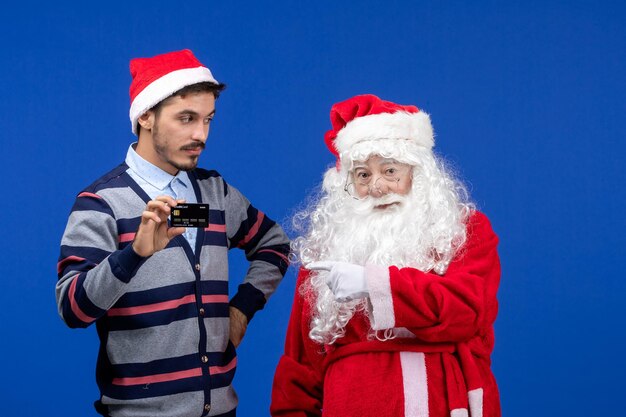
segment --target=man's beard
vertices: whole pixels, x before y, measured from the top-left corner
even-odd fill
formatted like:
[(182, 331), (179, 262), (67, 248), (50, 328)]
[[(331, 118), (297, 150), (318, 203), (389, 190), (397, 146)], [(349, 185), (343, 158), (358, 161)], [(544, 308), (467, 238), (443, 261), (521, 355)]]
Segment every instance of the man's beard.
[[(180, 171), (191, 171), (197, 167), (199, 156), (193, 156), (188, 163), (180, 163), (173, 160), (169, 157), (170, 151), (168, 148), (168, 139), (166, 136), (159, 134), (158, 124), (157, 120), (152, 130), (153, 146), (155, 151), (163, 161), (174, 167)], [(206, 145), (202, 142), (196, 141), (178, 148), (180, 150), (195, 149), (197, 148), (204, 149)]]

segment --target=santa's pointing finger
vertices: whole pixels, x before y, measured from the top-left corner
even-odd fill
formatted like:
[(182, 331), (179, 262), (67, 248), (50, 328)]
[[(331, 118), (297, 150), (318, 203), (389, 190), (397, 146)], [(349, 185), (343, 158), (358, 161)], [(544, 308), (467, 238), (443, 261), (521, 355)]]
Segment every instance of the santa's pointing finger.
[(305, 266), (306, 269), (313, 270), (321, 270), (330, 271), (332, 268), (334, 264), (338, 263), (339, 262), (331, 261), (316, 261), (318, 262), (313, 262), (306, 265)]
[(307, 270), (329, 271), (326, 277), (326, 283), (334, 295), (337, 302), (346, 302), (361, 298), (367, 297), (369, 293), (365, 276), (365, 268), (359, 265), (345, 262), (331, 261), (317, 261), (306, 265)]

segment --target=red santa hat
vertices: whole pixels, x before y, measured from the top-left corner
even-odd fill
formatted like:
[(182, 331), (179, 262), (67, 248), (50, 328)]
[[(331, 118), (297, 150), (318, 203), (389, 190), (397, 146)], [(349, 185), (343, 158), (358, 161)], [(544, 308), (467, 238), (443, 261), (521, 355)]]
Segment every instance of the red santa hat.
[(391, 102), (382, 100), (374, 95), (359, 95), (333, 105), (330, 114), (332, 129), (325, 133), (325, 142), (330, 151), (337, 157), (337, 169), (340, 161), (351, 157), (355, 152), (361, 155), (381, 154), (387, 157), (392, 157), (400, 161), (406, 160), (406, 153), (414, 151), (418, 147), (430, 150), (434, 145), (434, 137), (430, 117), (424, 112), (412, 105), (401, 105)]
[(130, 63), (130, 70), (132, 77), (130, 89), (130, 98), (131, 104), (129, 114), (133, 133), (137, 136), (137, 120), (141, 115), (177, 91), (187, 86), (202, 82), (207, 82), (219, 84), (209, 69), (199, 62), (189, 49), (167, 53), (148, 58), (140, 58), (132, 59)]

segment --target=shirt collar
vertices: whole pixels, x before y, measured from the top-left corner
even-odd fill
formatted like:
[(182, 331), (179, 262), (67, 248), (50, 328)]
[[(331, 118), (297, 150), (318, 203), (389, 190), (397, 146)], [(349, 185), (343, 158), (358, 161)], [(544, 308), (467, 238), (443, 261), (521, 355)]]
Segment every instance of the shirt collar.
[(186, 171), (179, 171), (177, 175), (173, 176), (160, 168), (149, 162), (139, 155), (135, 150), (136, 142), (129, 146), (125, 162), (135, 174), (157, 189), (163, 190), (176, 178), (187, 188), (191, 187), (191, 183)]

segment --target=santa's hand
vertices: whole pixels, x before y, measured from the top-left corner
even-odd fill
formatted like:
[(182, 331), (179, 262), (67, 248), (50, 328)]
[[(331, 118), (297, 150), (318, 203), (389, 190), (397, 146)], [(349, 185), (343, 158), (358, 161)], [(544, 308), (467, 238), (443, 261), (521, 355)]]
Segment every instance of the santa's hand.
[(361, 298), (367, 297), (369, 294), (365, 277), (365, 268), (361, 266), (345, 262), (329, 261), (321, 261), (311, 263), (305, 266), (308, 270), (325, 270), (329, 272), (326, 278), (326, 283), (329, 287), (334, 295), (337, 302), (346, 302)]

